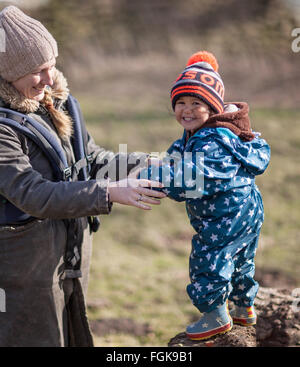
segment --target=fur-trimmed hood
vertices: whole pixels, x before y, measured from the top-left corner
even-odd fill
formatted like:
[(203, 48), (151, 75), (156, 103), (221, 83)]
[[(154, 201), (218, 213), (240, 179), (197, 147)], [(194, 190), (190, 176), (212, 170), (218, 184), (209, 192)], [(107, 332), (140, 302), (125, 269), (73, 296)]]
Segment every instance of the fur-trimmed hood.
[[(35, 112), (40, 108), (40, 103), (43, 104), (43, 102), (39, 102), (28, 98), (23, 95), (9, 82), (0, 77), (0, 99), (10, 108), (26, 114)], [(53, 83), (52, 87), (48, 87), (48, 91), (49, 91), (53, 100), (58, 100), (62, 103), (66, 101), (68, 97), (69, 91), (67, 81), (63, 74), (59, 70), (55, 68), (53, 74)]]
[(225, 107), (224, 113), (216, 114), (212, 115), (205, 123), (201, 128), (211, 128), (224, 127), (229, 129), (235, 134), (245, 141), (249, 141), (253, 140), (255, 136), (251, 129), (251, 126), (249, 116), (249, 107), (247, 103), (243, 102), (233, 102), (227, 105), (227, 111)]

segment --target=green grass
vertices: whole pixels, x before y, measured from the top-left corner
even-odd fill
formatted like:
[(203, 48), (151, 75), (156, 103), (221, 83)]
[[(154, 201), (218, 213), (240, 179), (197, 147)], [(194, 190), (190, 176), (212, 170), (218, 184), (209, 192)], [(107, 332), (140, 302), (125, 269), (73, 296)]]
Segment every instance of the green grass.
[[(95, 343), (99, 346), (166, 346), (170, 338), (183, 331), (186, 325), (198, 316), (198, 312), (192, 305), (185, 291), (188, 281), (188, 259), (193, 231), (186, 216), (184, 204), (165, 199), (159, 207), (155, 207), (149, 212), (115, 204), (110, 215), (101, 217), (101, 229), (94, 237), (94, 246), (88, 300), (97, 299), (104, 301), (102, 307), (88, 310), (90, 319), (129, 318), (140, 324), (149, 324), (151, 331), (147, 335), (139, 336), (123, 333), (95, 336)], [(253, 129), (261, 132), (271, 146), (272, 156), (270, 165), (266, 173), (256, 180), (262, 192), (265, 209), (265, 221), (256, 260), (257, 265), (266, 269), (277, 269), (300, 280), (300, 248), (299, 244), (300, 230), (300, 197), (299, 193), (300, 167), (300, 110), (283, 110), (251, 109), (251, 116)], [(110, 102), (109, 98), (100, 101), (80, 99), (90, 131), (98, 144), (114, 151), (118, 151), (119, 143), (128, 144), (128, 151), (163, 152), (181, 133), (181, 129), (175, 121), (168, 107), (168, 99), (158, 104), (141, 97), (133, 104), (123, 100)]]

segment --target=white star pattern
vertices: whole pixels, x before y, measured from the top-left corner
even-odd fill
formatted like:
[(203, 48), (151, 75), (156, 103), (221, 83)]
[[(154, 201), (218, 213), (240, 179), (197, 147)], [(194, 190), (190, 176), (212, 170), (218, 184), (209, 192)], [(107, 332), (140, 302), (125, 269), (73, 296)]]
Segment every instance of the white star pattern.
[(194, 282), (194, 286), (198, 292), (201, 292), (202, 286), (200, 286), (200, 284), (196, 282), (195, 284)]
[(230, 139), (226, 136), (224, 136), (223, 139), (224, 142), (228, 144), (230, 143)]
[[(252, 195), (252, 187), (255, 183), (255, 178), (248, 170), (248, 163), (262, 171), (264, 164), (263, 159), (269, 160), (265, 143), (257, 143), (259, 139), (255, 140), (255, 145), (251, 142), (244, 143), (241, 139), (231, 139), (222, 132), (215, 129), (206, 129), (196, 133), (194, 138), (189, 140), (186, 146), (183, 138), (172, 145), (178, 147), (176, 153), (189, 153), (197, 151), (201, 153), (201, 157), (196, 157), (197, 166), (201, 172), (203, 181), (199, 189), (198, 181), (188, 177), (184, 182), (187, 188), (197, 185), (194, 191), (198, 193), (198, 197), (193, 198), (189, 195), (186, 204), (188, 216), (199, 237), (193, 239), (193, 250), (190, 257), (190, 274), (193, 286), (190, 290), (193, 303), (210, 305), (215, 303), (218, 294), (219, 299), (224, 301), (228, 293), (228, 284), (224, 285), (216, 275), (221, 272), (222, 279), (230, 281), (233, 271), (242, 279), (234, 289), (233, 299), (238, 300), (244, 297), (247, 290), (251, 299), (252, 289), (248, 288), (248, 283), (243, 282), (245, 261), (252, 269), (253, 261), (251, 257), (255, 251), (250, 248), (247, 235), (257, 231), (262, 222), (262, 211), (256, 195)], [(179, 198), (185, 199), (185, 193), (178, 189), (174, 194), (175, 201)], [(195, 162), (190, 159), (185, 162), (185, 167), (192, 169), (196, 167)], [(172, 168), (174, 176), (179, 176), (186, 173), (179, 167), (174, 173), (174, 166)], [(210, 322), (202, 320), (203, 328), (209, 327)], [(173, 186), (167, 187), (171, 192), (169, 196), (173, 199)], [(241, 155), (243, 160), (238, 161)], [(176, 179), (171, 176), (171, 181)], [(218, 318), (216, 322), (222, 322)]]
[(187, 187), (191, 187), (195, 185), (195, 180), (190, 179), (185, 182), (185, 183)]
[(212, 271), (216, 270), (216, 265), (215, 264), (211, 264), (209, 268), (210, 268), (211, 272)]
[(211, 237), (210, 237), (213, 242), (218, 240), (218, 235), (214, 234), (212, 234)]
[(216, 211), (215, 204), (210, 204), (208, 210), (210, 210), (212, 213), (215, 209)]
[(212, 290), (213, 289), (213, 285), (209, 283), (206, 287), (208, 290)]

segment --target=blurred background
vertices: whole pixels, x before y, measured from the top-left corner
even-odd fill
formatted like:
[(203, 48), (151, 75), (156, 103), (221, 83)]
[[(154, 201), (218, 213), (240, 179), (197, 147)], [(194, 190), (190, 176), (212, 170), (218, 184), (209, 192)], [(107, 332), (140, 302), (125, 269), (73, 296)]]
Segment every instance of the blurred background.
[[(120, 144), (127, 144), (128, 151), (163, 152), (183, 133), (176, 123), (170, 107), (169, 92), (173, 82), (182, 70), (191, 54), (204, 49), (215, 53), (220, 66), (219, 70), (225, 85), (225, 101), (247, 101), (250, 105), (252, 128), (271, 144), (272, 156), (269, 169), (256, 181), (263, 195), (265, 210), (265, 221), (256, 258), (257, 267), (256, 278), (262, 286), (284, 287), (292, 290), (300, 286), (300, 190), (300, 92), (300, 52), (293, 52), (292, 43), (300, 45), (292, 31), (300, 26), (300, 1), (296, 0), (150, 0), (39, 0), (9, 1), (0, 1), (0, 9), (10, 4), (18, 5), (23, 11), (41, 21), (55, 37), (59, 46), (57, 66), (67, 78), (73, 95), (79, 99), (90, 132), (99, 145), (117, 152)], [(114, 204), (111, 216), (101, 218), (101, 230), (94, 236), (94, 249), (88, 298), (88, 311), (97, 346), (166, 346), (170, 338), (183, 331), (186, 325), (200, 316), (191, 303), (184, 289), (188, 283), (188, 259), (193, 231), (186, 216), (184, 204), (167, 199), (149, 212)]]

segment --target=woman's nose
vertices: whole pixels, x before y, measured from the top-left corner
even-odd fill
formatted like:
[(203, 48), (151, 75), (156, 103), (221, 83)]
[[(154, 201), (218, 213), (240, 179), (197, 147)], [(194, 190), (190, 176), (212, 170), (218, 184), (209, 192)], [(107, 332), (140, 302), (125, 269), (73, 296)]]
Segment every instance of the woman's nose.
[(45, 86), (46, 85), (52, 86), (53, 84), (53, 82), (52, 71), (48, 70), (46, 72), (45, 70), (43, 77), (42, 82)]

